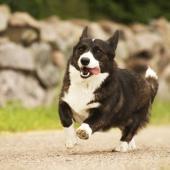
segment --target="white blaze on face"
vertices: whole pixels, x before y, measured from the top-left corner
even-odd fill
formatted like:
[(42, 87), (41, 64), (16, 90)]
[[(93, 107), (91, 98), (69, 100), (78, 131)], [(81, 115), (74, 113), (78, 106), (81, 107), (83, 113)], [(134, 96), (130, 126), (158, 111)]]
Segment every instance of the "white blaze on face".
[(80, 57), (78, 61), (78, 65), (80, 68), (84, 66), (81, 64), (81, 59), (84, 58), (89, 58), (90, 61), (88, 65), (86, 66), (89, 68), (93, 68), (98, 67), (99, 69), (99, 61), (95, 59), (95, 58), (91, 52), (90, 51), (83, 53)]

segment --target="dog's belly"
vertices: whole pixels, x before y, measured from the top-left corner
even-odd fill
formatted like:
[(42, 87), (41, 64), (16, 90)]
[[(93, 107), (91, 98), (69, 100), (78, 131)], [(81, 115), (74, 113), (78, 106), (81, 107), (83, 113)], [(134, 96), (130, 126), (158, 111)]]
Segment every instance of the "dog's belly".
[(70, 86), (70, 87), (67, 93), (65, 93), (63, 98), (61, 99), (64, 101), (70, 106), (73, 112), (73, 116), (76, 121), (81, 123), (82, 122), (87, 118), (88, 118), (89, 114), (89, 109), (99, 107), (100, 105), (100, 103), (96, 102), (88, 103), (94, 100), (94, 92), (87, 88), (78, 87), (78, 85), (75, 86)]

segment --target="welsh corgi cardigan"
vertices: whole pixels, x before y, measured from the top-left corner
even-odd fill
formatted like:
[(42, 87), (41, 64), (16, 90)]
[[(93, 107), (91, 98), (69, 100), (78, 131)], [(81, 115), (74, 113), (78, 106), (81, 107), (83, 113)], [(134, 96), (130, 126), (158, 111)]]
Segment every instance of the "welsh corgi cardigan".
[[(88, 28), (86, 27), (83, 31), (78, 43), (73, 49), (73, 53), (68, 62), (63, 82), (63, 84), (59, 101), (59, 113), (62, 124), (65, 130), (66, 138), (66, 147), (71, 148), (76, 144), (76, 135), (81, 139), (89, 139), (92, 134), (97, 131), (104, 131), (114, 127), (119, 127), (122, 133), (119, 145), (115, 149), (115, 151), (125, 152), (136, 149), (134, 137), (140, 128), (144, 127), (148, 123), (150, 114), (149, 113), (150, 109), (158, 89), (157, 75), (148, 65), (144, 75), (125, 69), (118, 68), (118, 67), (114, 59), (119, 37), (119, 31), (116, 31), (113, 36), (106, 41), (99, 39), (92, 39), (87, 35)], [(74, 121), (81, 124), (79, 128), (75, 131), (73, 124)]]

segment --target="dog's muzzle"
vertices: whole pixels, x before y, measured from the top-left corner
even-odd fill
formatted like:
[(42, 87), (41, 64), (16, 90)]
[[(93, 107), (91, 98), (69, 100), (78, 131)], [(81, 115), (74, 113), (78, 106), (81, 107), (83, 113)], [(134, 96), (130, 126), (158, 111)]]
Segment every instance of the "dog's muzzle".
[(92, 75), (98, 75), (100, 72), (100, 68), (96, 67), (94, 68), (82, 67), (80, 70), (80, 74), (82, 78), (87, 78), (91, 76)]
[[(88, 53), (88, 56), (87, 56), (80, 57), (79, 63), (80, 69), (80, 76), (83, 78), (87, 78), (91, 76), (92, 75), (96, 75), (100, 73), (100, 70), (98, 62), (92, 55), (91, 53), (89, 54)], [(89, 58), (89, 55), (91, 55), (90, 56)]]
[(84, 68), (81, 68), (80, 74), (82, 78), (87, 78), (91, 76), (91, 74), (87, 68), (86, 67), (82, 67)]

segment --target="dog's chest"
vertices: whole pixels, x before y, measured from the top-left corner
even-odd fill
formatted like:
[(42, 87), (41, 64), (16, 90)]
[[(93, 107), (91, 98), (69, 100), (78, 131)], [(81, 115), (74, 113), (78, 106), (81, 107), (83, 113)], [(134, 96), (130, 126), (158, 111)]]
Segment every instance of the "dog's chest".
[(100, 75), (95, 77), (91, 77), (86, 80), (81, 78), (80, 75), (79, 71), (78, 71), (72, 66), (70, 66), (70, 85), (68, 90), (64, 95), (62, 99), (64, 101), (68, 103), (71, 108), (73, 112), (73, 116), (76, 121), (81, 122), (85, 120), (89, 115), (88, 109), (95, 108), (99, 107), (100, 103), (96, 102), (92, 102), (95, 100), (95, 95), (94, 93), (95, 91), (101, 84), (107, 76), (108, 75), (102, 74)]
[(89, 116), (88, 109), (96, 107), (100, 106), (99, 105), (99, 103), (95, 102), (91, 103), (89, 103), (95, 99), (94, 90), (94, 89), (83, 83), (76, 83), (78, 84), (74, 84), (70, 85), (69, 89), (67, 93), (65, 93), (63, 100), (68, 103), (70, 107), (71, 107), (73, 111), (74, 117), (78, 122), (82, 121), (88, 117)]

